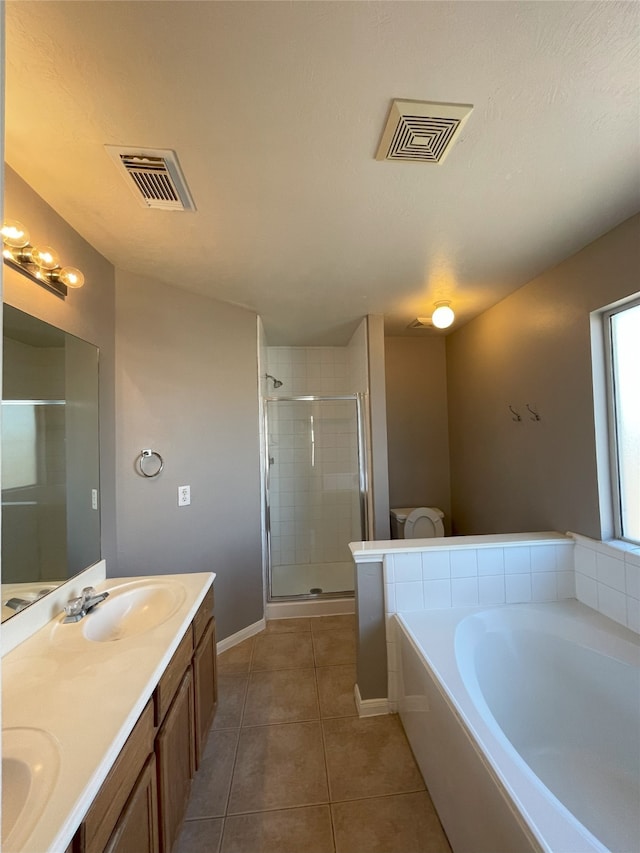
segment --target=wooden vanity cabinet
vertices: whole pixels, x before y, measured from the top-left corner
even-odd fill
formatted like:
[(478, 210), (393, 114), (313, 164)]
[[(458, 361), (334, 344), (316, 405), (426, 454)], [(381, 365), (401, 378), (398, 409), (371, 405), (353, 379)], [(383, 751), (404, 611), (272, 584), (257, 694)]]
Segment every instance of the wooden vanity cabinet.
[(217, 703), (216, 650), (215, 621), (212, 617), (213, 603), (213, 590), (210, 589), (211, 596), (205, 599), (199, 611), (193, 624), (195, 650), (193, 659), (195, 713), (195, 747), (196, 769), (199, 769), (207, 737), (214, 719)]
[[(126, 816), (127, 806), (130, 798), (137, 788), (141, 773), (153, 752), (155, 730), (153, 701), (150, 701), (142, 713), (87, 813), (76, 835), (74, 848), (77, 853), (100, 853), (111, 848), (112, 839), (117, 835)], [(154, 796), (154, 805), (148, 816), (148, 821), (157, 824), (157, 796)], [(155, 847), (150, 848), (151, 853), (158, 853), (157, 828), (155, 834)], [(146, 848), (141, 849), (129, 848), (128, 853), (147, 853)], [(121, 846), (113, 849), (124, 852), (127, 848)]]
[(72, 853), (170, 853), (183, 821), (191, 790), (191, 781), (200, 762), (207, 735), (213, 721), (217, 700), (216, 656), (213, 588), (210, 588), (159, 682), (154, 692), (84, 819), (74, 839)]
[(195, 772), (195, 748), (193, 684), (192, 671), (190, 665), (183, 677), (178, 690), (156, 738), (155, 747), (157, 762), (160, 829), (160, 853), (170, 853), (185, 814), (191, 790), (191, 780)]
[(147, 761), (137, 781), (112, 835), (105, 849), (105, 853), (159, 853), (160, 847), (159, 839), (157, 782), (156, 761), (153, 753)]

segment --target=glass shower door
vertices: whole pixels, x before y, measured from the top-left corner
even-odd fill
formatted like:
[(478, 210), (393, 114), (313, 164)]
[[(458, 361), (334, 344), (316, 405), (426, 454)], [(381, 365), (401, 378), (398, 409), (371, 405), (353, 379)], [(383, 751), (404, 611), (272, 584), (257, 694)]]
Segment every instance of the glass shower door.
[(267, 401), (269, 539), (270, 561), (270, 598), (353, 594), (354, 586), (353, 564), (348, 546), (349, 542), (363, 539), (363, 512), (359, 444), (358, 404), (355, 398), (293, 398)]

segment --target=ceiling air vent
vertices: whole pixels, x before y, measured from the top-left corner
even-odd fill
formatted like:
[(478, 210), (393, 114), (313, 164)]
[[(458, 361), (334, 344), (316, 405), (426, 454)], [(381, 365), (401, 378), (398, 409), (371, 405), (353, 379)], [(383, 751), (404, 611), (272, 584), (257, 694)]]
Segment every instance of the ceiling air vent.
[(196, 208), (179, 165), (176, 153), (171, 150), (128, 148), (106, 145), (106, 150), (122, 171), (126, 181), (143, 207), (167, 210), (194, 211)]
[(442, 163), (456, 140), (473, 108), (472, 105), (393, 100), (387, 121), (376, 156), (376, 160), (417, 161), (436, 163)]
[(409, 329), (416, 329), (433, 328), (433, 324), (430, 317), (417, 317), (406, 327)]

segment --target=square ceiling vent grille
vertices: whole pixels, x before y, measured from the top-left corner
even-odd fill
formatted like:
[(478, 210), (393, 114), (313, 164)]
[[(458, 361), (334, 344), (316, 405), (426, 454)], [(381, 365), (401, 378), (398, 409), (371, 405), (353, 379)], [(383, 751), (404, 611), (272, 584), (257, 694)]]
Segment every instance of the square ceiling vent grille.
[(128, 185), (142, 206), (146, 207), (166, 210), (193, 211), (195, 207), (175, 152), (171, 150), (135, 148), (125, 148), (106, 144), (105, 148), (116, 164)]
[(376, 156), (377, 160), (387, 160), (418, 161), (434, 163), (442, 163), (456, 140), (473, 108), (473, 105), (451, 104), (393, 100), (387, 121)]

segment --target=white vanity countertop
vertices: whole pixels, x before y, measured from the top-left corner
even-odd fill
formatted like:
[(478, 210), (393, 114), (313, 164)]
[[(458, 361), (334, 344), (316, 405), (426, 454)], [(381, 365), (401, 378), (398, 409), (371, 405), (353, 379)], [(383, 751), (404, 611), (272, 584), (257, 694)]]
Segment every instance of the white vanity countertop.
[(184, 635), (215, 577), (211, 572), (136, 578), (109, 579), (97, 585), (97, 591), (139, 586), (150, 580), (183, 585), (184, 593), (175, 611), (162, 623), (137, 635), (115, 641), (95, 642), (86, 639), (82, 633), (87, 623), (102, 605), (78, 623), (62, 624), (62, 616), (54, 619), (6, 655), (2, 661), (2, 729), (17, 727), (45, 730), (57, 743), (60, 757), (58, 773), (53, 790), (32, 833), (19, 849), (23, 853), (64, 852), (67, 847)]

